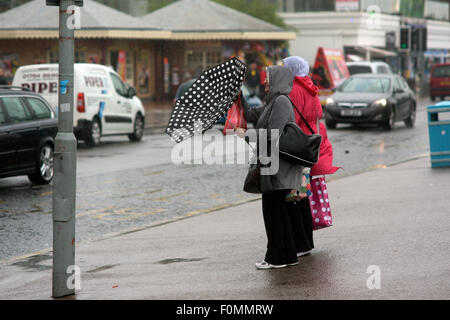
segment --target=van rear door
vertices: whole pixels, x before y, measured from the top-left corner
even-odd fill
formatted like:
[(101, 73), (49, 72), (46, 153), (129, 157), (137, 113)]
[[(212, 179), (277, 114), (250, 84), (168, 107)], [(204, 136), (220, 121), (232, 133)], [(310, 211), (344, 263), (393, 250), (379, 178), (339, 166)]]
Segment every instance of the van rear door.
[(105, 124), (105, 118), (113, 112), (113, 107), (112, 103), (113, 91), (112, 85), (105, 67), (94, 65), (75, 65), (75, 80), (74, 99), (76, 99), (75, 106), (74, 126), (76, 126), (78, 120), (85, 120), (92, 121), (96, 116), (101, 122), (103, 134), (111, 134), (111, 127)]
[(56, 113), (58, 102), (58, 81), (59, 77), (57, 65), (47, 65), (41, 66), (35, 65), (37, 66), (28, 66), (19, 68), (14, 76), (13, 85), (22, 87), (38, 93), (44, 97)]

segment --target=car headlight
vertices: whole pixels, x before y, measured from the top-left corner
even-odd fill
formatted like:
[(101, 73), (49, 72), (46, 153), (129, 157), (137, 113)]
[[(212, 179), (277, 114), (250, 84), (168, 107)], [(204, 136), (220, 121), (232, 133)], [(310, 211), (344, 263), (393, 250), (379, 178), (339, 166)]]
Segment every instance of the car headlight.
[(384, 107), (387, 105), (387, 100), (385, 99), (382, 99), (375, 101), (374, 104), (377, 105)]
[(335, 101), (331, 98), (327, 98), (326, 101), (326, 105), (331, 105), (335, 103)]

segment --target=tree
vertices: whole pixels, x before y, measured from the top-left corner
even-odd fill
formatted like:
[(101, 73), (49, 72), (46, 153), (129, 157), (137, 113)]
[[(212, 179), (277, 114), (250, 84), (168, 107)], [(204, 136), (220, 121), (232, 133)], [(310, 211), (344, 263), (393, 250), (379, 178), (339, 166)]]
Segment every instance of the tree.
[(151, 12), (157, 10), (174, 2), (178, 0), (148, 0), (148, 11)]
[(213, 0), (213, 1), (229, 7), (252, 16), (283, 28), (287, 28), (287, 27), (283, 20), (277, 13), (278, 6), (277, 2), (272, 1), (268, 0)]
[[(273, 0), (210, 0), (225, 6), (226, 6), (255, 17), (283, 28), (287, 28), (287, 27), (282, 18), (278, 16), (277, 12), (278, 6), (278, 2)], [(179, 0), (148, 0), (149, 12), (157, 10)]]

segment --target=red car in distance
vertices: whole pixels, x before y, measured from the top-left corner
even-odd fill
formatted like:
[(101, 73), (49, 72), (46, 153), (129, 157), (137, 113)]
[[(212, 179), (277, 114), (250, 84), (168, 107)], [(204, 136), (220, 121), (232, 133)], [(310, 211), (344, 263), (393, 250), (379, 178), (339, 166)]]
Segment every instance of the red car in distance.
[(436, 97), (441, 97), (441, 100), (445, 100), (445, 96), (450, 96), (450, 63), (439, 63), (441, 64), (436, 64), (432, 67), (430, 79), (430, 96), (432, 101), (435, 101)]

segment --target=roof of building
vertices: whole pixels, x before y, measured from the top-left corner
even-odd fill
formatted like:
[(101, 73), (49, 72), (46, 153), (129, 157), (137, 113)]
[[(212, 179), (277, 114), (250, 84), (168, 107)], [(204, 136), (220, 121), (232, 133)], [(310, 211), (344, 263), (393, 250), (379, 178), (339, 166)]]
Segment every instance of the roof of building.
[(144, 22), (152, 24), (160, 28), (174, 32), (175, 34), (172, 38), (176, 40), (188, 39), (219, 38), (225, 39), (232, 38), (240, 39), (245, 38), (257, 38), (261, 35), (261, 39), (270, 37), (281, 38), (285, 39), (293, 36), (291, 32), (287, 32), (279, 27), (249, 15), (209, 0), (180, 0), (164, 7), (140, 18)]
[[(0, 29), (57, 29), (59, 25), (58, 7), (52, 6), (46, 6), (45, 0), (34, 0), (0, 14)], [(92, 0), (84, 0), (84, 6), (80, 7), (81, 13), (81, 25), (83, 29), (160, 29), (148, 22), (142, 21), (122, 12)]]
[[(143, 39), (186, 40), (294, 40), (297, 35), (293, 32), (287, 32), (274, 25), (227, 7), (208, 0), (181, 0), (140, 18), (132, 16), (92, 0), (84, 0), (84, 6), (80, 8), (81, 29), (75, 31), (75, 38)], [(27, 3), (0, 14), (0, 39), (35, 39), (58, 38), (59, 20), (58, 7), (46, 6), (46, 0), (33, 0)]]
[[(46, 6), (46, 1), (42, 0), (34, 0), (0, 14), (0, 38), (8, 38), (8, 36), (15, 38), (52, 38), (58, 35), (59, 21), (58, 7), (52, 6)], [(110, 37), (119, 31), (127, 30), (144, 31), (148, 34), (153, 33), (167, 33), (148, 22), (143, 21), (105, 5), (92, 0), (84, 0), (84, 5), (80, 8), (81, 30), (76, 31), (77, 37)]]

